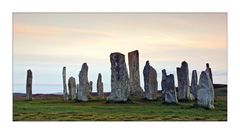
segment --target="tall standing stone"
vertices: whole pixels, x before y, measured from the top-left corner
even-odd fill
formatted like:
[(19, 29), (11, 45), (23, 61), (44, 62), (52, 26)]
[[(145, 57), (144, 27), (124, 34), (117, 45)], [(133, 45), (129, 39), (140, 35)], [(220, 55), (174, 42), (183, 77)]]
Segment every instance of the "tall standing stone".
[(86, 63), (83, 63), (81, 70), (79, 74), (79, 85), (77, 93), (77, 100), (80, 101), (88, 101), (89, 89), (88, 74), (88, 67)]
[(69, 97), (71, 98), (68, 98), (72, 100), (76, 99), (76, 92), (77, 86), (76, 85), (76, 81), (74, 77), (70, 77), (68, 80)]
[(98, 74), (97, 83), (97, 95), (100, 97), (104, 97), (103, 86), (102, 77), (101, 73)]
[(136, 51), (129, 52), (128, 55), (129, 68), (129, 72), (130, 78), (129, 77), (130, 83), (130, 95), (133, 96), (144, 96), (144, 94), (143, 90), (140, 85), (140, 81), (139, 66), (139, 54), (138, 50), (134, 50)]
[(181, 67), (177, 67), (177, 71), (178, 85), (178, 100), (192, 100), (190, 93), (189, 80), (189, 72), (188, 65), (186, 61), (183, 61), (181, 65)]
[(143, 72), (144, 78), (144, 84), (145, 94), (145, 98), (149, 100), (153, 100), (157, 99), (157, 92), (158, 86), (157, 77), (157, 73), (155, 69), (151, 66), (150, 67), (149, 61), (147, 61), (144, 68)]
[(192, 76), (190, 90), (190, 92), (193, 96), (195, 100), (197, 98), (197, 94), (198, 84), (197, 71), (195, 70), (192, 71)]
[(165, 69), (162, 70), (162, 75), (161, 88), (162, 86), (161, 97), (162, 101), (166, 101), (165, 100), (164, 96), (165, 98), (166, 85), (166, 80), (167, 74)]
[(63, 67), (62, 73), (63, 81), (63, 93), (64, 101), (67, 101), (68, 99), (67, 87), (66, 80), (66, 67)]
[(92, 94), (93, 86), (93, 82), (91, 80), (89, 83), (89, 96), (93, 95)]
[(79, 92), (78, 94), (79, 90), (79, 84), (77, 84), (77, 90), (76, 99), (78, 102), (78, 96)]
[(164, 92), (164, 102), (167, 103), (174, 103), (174, 104), (178, 103), (176, 90), (174, 76), (173, 74), (169, 74), (171, 75), (167, 75), (166, 78), (165, 82), (166, 86), (166, 88)]
[(210, 69), (209, 63), (206, 63), (206, 71), (208, 74), (210, 78), (212, 83), (213, 83), (213, 80), (211, 68)]
[(33, 77), (32, 72), (29, 68), (29, 70), (27, 70), (27, 74), (26, 87), (26, 100), (32, 100), (32, 81)]
[(197, 105), (210, 109), (214, 109), (214, 88), (210, 78), (207, 71), (202, 71), (200, 77), (199, 83), (199, 87), (197, 93)]
[(107, 97), (107, 101), (122, 102), (124, 102), (128, 100), (129, 92), (129, 81), (127, 69), (125, 61), (125, 56), (122, 54), (117, 52), (115, 53), (111, 53), (110, 57), (111, 67), (111, 93), (109, 97)]

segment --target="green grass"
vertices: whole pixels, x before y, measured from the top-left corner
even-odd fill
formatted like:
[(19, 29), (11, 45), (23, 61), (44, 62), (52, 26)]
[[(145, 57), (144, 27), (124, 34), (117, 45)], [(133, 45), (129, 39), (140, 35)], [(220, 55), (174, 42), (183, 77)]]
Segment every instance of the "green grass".
[(205, 120), (216, 121), (227, 121), (227, 104), (226, 99), (217, 99), (215, 103), (215, 109), (209, 110), (202, 108), (193, 106), (194, 102), (183, 102), (178, 105), (170, 105), (162, 104), (158, 101), (148, 101), (141, 99), (136, 98), (132, 98), (132, 102), (126, 103), (106, 103), (106, 101), (101, 99), (96, 99), (89, 102), (81, 103), (69, 102), (65, 102), (60, 99), (54, 99), (26, 101), (22, 100), (14, 100), (13, 105), (13, 120), (16, 121), (167, 121), (179, 121), (177, 120), (186, 121), (201, 121)]

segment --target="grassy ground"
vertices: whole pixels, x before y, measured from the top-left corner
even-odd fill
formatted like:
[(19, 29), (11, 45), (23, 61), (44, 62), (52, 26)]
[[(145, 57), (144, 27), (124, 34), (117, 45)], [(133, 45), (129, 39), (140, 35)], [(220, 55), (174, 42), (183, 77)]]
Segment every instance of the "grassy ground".
[(38, 99), (31, 101), (18, 100), (14, 100), (13, 105), (13, 120), (16, 121), (162, 121), (160, 120), (167, 121), (179, 121), (177, 120), (186, 121), (201, 121), (205, 120), (216, 121), (227, 121), (227, 103), (226, 94), (223, 93), (223, 90), (218, 90), (222, 93), (215, 93), (219, 95), (216, 96), (215, 109), (213, 110), (209, 110), (193, 106), (194, 102), (183, 102), (178, 105), (170, 105), (162, 104), (158, 101), (147, 101), (142, 99), (136, 98), (131, 98), (132, 101), (124, 104), (118, 103), (106, 103), (106, 101), (102, 99), (97, 99), (95, 98), (89, 102), (85, 103), (65, 102), (60, 98), (50, 99)]

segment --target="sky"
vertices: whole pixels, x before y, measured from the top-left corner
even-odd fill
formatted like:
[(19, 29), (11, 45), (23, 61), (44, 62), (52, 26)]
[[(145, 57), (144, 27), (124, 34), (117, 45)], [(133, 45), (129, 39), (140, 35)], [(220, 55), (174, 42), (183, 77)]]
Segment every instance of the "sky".
[[(110, 53), (117, 52), (123, 53), (128, 67), (128, 59), (127, 54), (132, 51), (139, 50), (139, 56), (140, 76), (141, 86), (144, 87), (143, 80), (143, 69), (146, 61), (149, 60), (151, 65), (155, 68), (158, 74), (158, 89), (161, 89), (161, 70), (166, 69), (168, 74), (174, 74), (175, 80), (175, 85), (177, 85), (176, 67), (180, 66), (183, 60), (188, 62), (190, 79), (193, 68), (198, 71), (198, 77), (202, 71), (205, 70), (205, 64), (209, 62), (213, 75), (214, 83), (218, 83), (227, 84), (227, 13), (13, 13), (13, 85), (16, 91), (17, 84), (25, 84), (27, 69), (31, 69), (33, 73), (33, 84), (58, 85), (61, 87), (62, 81), (62, 68), (66, 65), (67, 77), (74, 76), (78, 80), (78, 75), (83, 63), (86, 62), (89, 68), (89, 80), (93, 81), (93, 91), (96, 91), (96, 84), (98, 73), (102, 73), (104, 87), (104, 91), (110, 91), (110, 77), (111, 73), (110, 66)], [(60, 93), (63, 88), (59, 88)], [(25, 88), (20, 90), (25, 91)]]

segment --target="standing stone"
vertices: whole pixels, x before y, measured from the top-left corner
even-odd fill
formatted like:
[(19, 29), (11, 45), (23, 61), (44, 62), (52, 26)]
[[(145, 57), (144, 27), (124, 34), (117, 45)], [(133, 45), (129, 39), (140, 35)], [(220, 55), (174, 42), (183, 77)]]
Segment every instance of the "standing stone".
[(79, 74), (79, 85), (77, 95), (77, 100), (80, 101), (88, 101), (89, 89), (88, 74), (88, 67), (86, 63), (83, 63), (81, 70)]
[(145, 94), (145, 98), (149, 100), (153, 100), (157, 99), (157, 92), (158, 86), (157, 77), (157, 73), (155, 69), (151, 66), (150, 67), (149, 61), (147, 61), (144, 68), (143, 72), (144, 78), (144, 84)]
[(164, 102), (167, 103), (176, 103), (174, 104), (178, 103), (176, 89), (175, 85), (174, 76), (173, 74), (169, 74), (171, 75), (167, 75), (166, 78), (165, 82), (166, 86), (166, 88), (164, 92)]
[(64, 101), (68, 101), (68, 95), (67, 90), (66, 77), (66, 67), (63, 67), (62, 73), (63, 79), (63, 91)]
[(162, 101), (166, 101), (165, 100), (164, 96), (165, 98), (166, 85), (166, 80), (167, 74), (165, 69), (162, 70), (162, 75), (161, 88), (162, 86), (161, 97)]
[(181, 67), (177, 67), (177, 71), (178, 85), (178, 100), (192, 100), (193, 98), (192, 99), (190, 94), (189, 79), (189, 72), (188, 65), (186, 61), (183, 61), (181, 65)]
[(202, 107), (210, 109), (214, 109), (214, 88), (212, 83), (207, 71), (202, 71), (200, 77), (199, 83), (199, 87), (197, 93), (197, 104)]
[(103, 98), (104, 97), (103, 86), (102, 77), (101, 73), (98, 74), (97, 83), (97, 94), (98, 96)]
[(79, 90), (79, 84), (77, 84), (77, 89), (76, 100), (78, 100), (78, 96), (79, 92), (78, 94)]
[(190, 92), (193, 96), (195, 100), (197, 98), (197, 94), (198, 84), (197, 71), (195, 70), (192, 71), (192, 76), (190, 90)]
[(76, 99), (76, 89), (77, 89), (76, 85), (76, 81), (74, 77), (70, 77), (68, 80), (69, 97), (71, 98), (68, 98), (72, 100)]
[(127, 69), (125, 61), (125, 56), (122, 54), (117, 52), (115, 53), (111, 53), (110, 57), (111, 67), (111, 93), (109, 97), (107, 97), (107, 101), (122, 102), (124, 102), (128, 100), (129, 92), (129, 81)]
[(208, 74), (210, 78), (212, 83), (213, 83), (213, 80), (211, 68), (210, 69), (209, 63), (206, 63), (206, 71)]
[(33, 75), (32, 77), (32, 72), (29, 68), (29, 70), (27, 70), (27, 74), (26, 87), (26, 100), (32, 100), (32, 81), (33, 77), (32, 79)]
[(130, 83), (130, 95), (133, 96), (144, 96), (144, 94), (143, 90), (140, 85), (140, 81), (139, 66), (139, 54), (138, 50), (134, 50), (136, 51), (129, 52), (128, 55), (129, 68), (129, 72), (130, 78), (129, 77)]
[(89, 96), (93, 95), (92, 94), (93, 86), (92, 88), (93, 82), (91, 80), (89, 83)]

